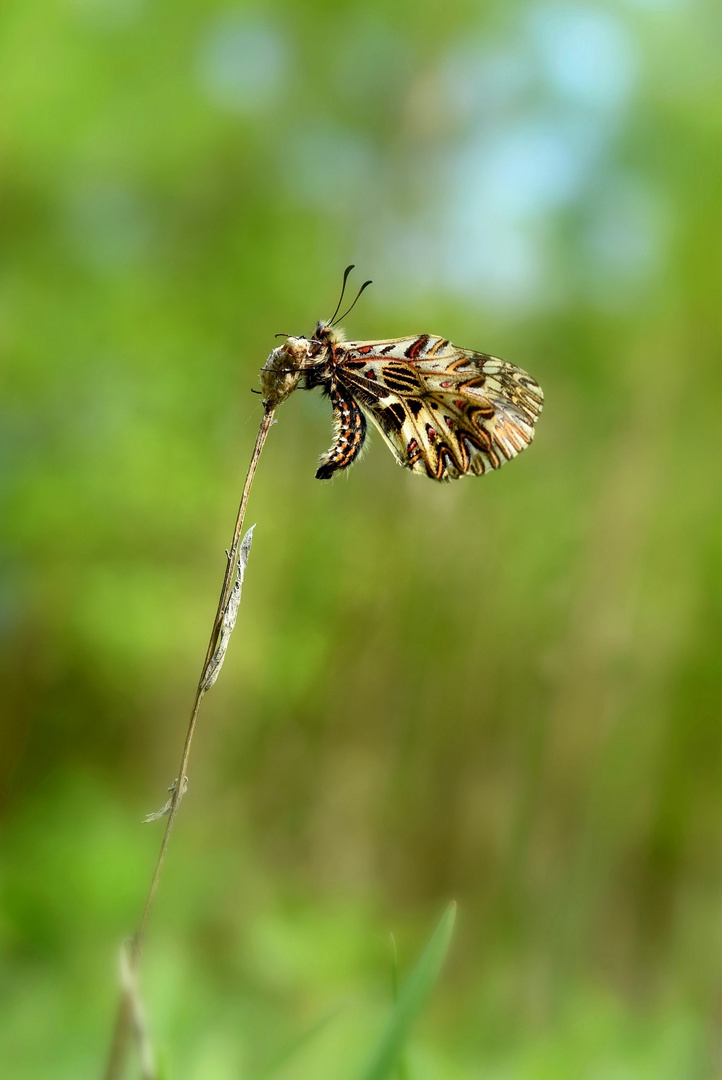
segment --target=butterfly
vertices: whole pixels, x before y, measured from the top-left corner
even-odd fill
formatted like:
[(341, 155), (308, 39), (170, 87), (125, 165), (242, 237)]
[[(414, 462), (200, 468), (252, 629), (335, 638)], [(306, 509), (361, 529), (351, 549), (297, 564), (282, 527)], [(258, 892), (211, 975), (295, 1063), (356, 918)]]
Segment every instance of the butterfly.
[[(333, 446), (321, 457), (316, 477), (325, 480), (354, 463), (365, 445), (368, 419), (376, 426), (401, 466), (441, 482), (472, 474), (480, 475), (498, 468), (530, 445), (543, 404), (543, 393), (538, 383), (519, 367), (485, 353), (459, 348), (444, 338), (424, 333), (408, 337), (367, 341), (346, 341), (336, 324), (344, 290), (331, 320), (319, 322), (311, 338), (288, 338), (286, 344), (272, 353), (261, 375), (265, 402), (283, 400), (297, 385), (303, 389), (320, 388), (331, 400), (334, 435)], [(371, 282), (364, 282), (352, 306)], [(352, 266), (344, 273), (344, 287)], [(275, 390), (270, 373), (275, 372)]]

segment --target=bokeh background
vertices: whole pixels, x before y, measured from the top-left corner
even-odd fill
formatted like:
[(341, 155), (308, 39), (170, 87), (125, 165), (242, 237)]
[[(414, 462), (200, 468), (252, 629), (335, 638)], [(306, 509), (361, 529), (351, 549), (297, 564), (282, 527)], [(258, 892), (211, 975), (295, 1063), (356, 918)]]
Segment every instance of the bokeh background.
[(489, 0), (231, 3), (203, 0), (7, 0), (0, 21), (2, 492), (2, 875), (0, 1052), (5, 1077), (98, 1076), (115, 1008), (118, 944), (136, 926), (163, 826), (140, 826), (172, 781), (215, 606), (240, 487), (262, 409), (251, 389), (277, 332), (306, 333), (334, 307), (344, 265), (375, 281), (346, 324), (354, 338), (433, 332), (520, 363), (543, 383), (547, 403), (533, 448), (497, 475), (439, 486), (401, 471), (378, 437), (360, 465), (328, 485), (313, 479), (317, 457), (330, 443), (329, 403), (301, 391), (282, 407), (260, 466), (248, 520), (258, 522), (238, 626), (221, 679), (204, 705), (184, 801), (148, 939), (143, 986), (155, 1048), (173, 1080), (352, 1077), (390, 1011), (390, 930), (407, 972), (449, 898), (461, 905), (452, 954), (407, 1056), (409, 1080), (702, 1078), (722, 1076), (722, 815), (720, 421), (722, 114), (722, 10), (716, 0)]

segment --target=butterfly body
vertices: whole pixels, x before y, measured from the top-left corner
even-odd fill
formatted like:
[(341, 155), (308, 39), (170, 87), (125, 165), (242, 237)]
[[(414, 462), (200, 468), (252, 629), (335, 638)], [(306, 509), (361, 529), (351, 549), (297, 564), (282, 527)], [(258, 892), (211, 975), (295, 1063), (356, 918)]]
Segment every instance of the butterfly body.
[[(379, 430), (401, 466), (443, 482), (471, 473), (480, 475), (514, 457), (531, 442), (543, 402), (543, 391), (532, 377), (514, 365), (487, 354), (458, 348), (447, 339), (428, 334), (369, 341), (346, 341), (336, 324), (351, 266), (345, 269), (340, 300), (330, 321), (320, 320), (311, 338), (288, 336), (284, 344), (272, 351), (261, 373), (261, 391), (266, 409), (274, 409), (298, 387), (309, 389), (319, 387), (331, 399), (334, 430), (334, 444), (321, 458), (316, 478), (327, 479), (354, 462), (364, 446), (369, 418)], [(352, 309), (370, 281), (366, 281), (341, 319)]]

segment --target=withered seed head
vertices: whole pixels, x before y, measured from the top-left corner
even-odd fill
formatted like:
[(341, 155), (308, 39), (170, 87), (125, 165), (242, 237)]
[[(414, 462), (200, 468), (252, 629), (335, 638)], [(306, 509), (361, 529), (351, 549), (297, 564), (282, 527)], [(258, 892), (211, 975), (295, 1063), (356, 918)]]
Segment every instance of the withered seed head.
[(287, 398), (296, 388), (304, 366), (309, 359), (310, 341), (305, 338), (289, 337), (285, 343), (271, 352), (261, 372), (261, 388), (264, 405), (268, 408), (275, 408)]

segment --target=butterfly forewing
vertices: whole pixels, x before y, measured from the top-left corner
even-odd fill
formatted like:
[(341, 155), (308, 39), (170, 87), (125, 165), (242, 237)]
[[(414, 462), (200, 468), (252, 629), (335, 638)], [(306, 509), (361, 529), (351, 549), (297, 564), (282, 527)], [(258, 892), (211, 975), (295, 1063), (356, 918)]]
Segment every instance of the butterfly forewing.
[[(499, 467), (520, 452), (531, 442), (544, 399), (540, 386), (527, 373), (509, 363), (486, 354), (460, 349), (445, 339), (425, 334), (414, 337), (375, 341), (333, 342), (331, 397), (340, 389), (344, 398), (352, 397), (379, 429), (401, 465), (438, 480), (446, 480), (470, 473), (480, 474)], [(331, 475), (327, 464), (338, 459), (340, 469), (349, 449), (338, 440), (322, 461), (323, 476)], [(337, 426), (340, 421), (334, 404)]]

